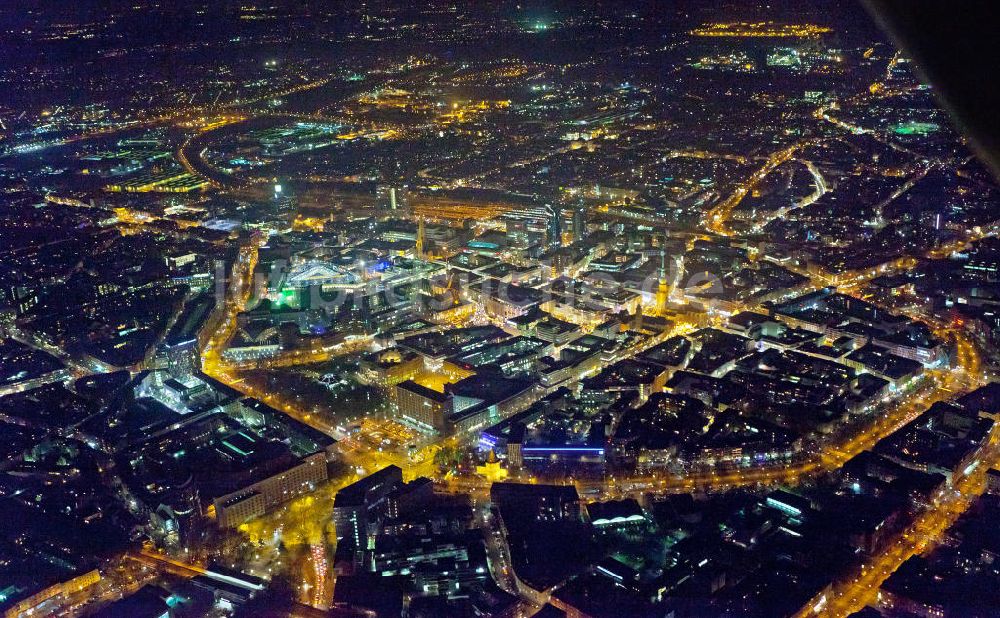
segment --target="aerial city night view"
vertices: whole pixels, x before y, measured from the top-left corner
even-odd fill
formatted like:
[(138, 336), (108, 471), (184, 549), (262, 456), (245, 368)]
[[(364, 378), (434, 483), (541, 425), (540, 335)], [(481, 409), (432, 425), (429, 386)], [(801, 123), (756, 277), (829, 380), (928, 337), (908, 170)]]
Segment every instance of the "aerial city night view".
[(499, 618), (904, 617), (1000, 616), (1000, 266), (1000, 170), (921, 58), (870, 5), (857, 0), (19, 0), (0, 3), (0, 605), (3, 617), (495, 617)]

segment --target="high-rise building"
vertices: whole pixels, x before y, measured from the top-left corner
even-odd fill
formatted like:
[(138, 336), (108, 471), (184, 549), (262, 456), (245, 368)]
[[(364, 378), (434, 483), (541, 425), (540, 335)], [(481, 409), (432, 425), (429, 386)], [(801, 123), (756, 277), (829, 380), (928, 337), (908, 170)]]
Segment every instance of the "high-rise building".
[(201, 369), (201, 360), (196, 337), (185, 340), (165, 343), (163, 348), (167, 361), (167, 371), (173, 377), (180, 380), (188, 378)]
[(215, 307), (215, 295), (209, 292), (203, 292), (186, 301), (184, 309), (171, 327), (158, 351), (157, 367), (166, 369), (170, 376), (178, 380), (185, 381), (201, 369), (200, 346), (204, 344), (207, 330), (206, 325), (211, 318)]
[(573, 238), (576, 243), (586, 238), (587, 233), (586, 224), (586, 211), (583, 207), (573, 210), (572, 227)]
[(409, 380), (396, 385), (396, 401), (399, 419), (407, 424), (415, 426), (425, 431), (443, 432), (445, 428), (445, 420), (450, 412), (451, 404), (449, 396)]
[(546, 204), (545, 209), (546, 215), (548, 219), (548, 242), (550, 247), (558, 247), (562, 245), (562, 241), (561, 237), (562, 231), (561, 210), (559, 207)]
[(14, 309), (17, 316), (23, 316), (33, 307), (38, 303), (38, 295), (36, 290), (32, 288), (19, 286), (8, 286), (0, 290), (2, 293), (2, 299), (0, 299)]
[(346, 541), (359, 549), (368, 549), (368, 524), (377, 522), (380, 512), (388, 508), (387, 498), (393, 490), (402, 485), (402, 470), (394, 465), (390, 465), (342, 489), (336, 494), (333, 510), (333, 518), (337, 540)]
[(296, 208), (296, 202), (293, 196), (290, 194), (285, 186), (279, 183), (274, 184), (273, 203), (275, 207), (275, 214), (280, 217), (285, 217), (293, 215)]
[(382, 185), (377, 188), (376, 193), (377, 209), (382, 210), (394, 211), (403, 210), (407, 210), (409, 206), (409, 200), (408, 187), (405, 185), (400, 186), (390, 185)]
[[(250, 478), (259, 477), (256, 481), (237, 490), (215, 498), (212, 502), (217, 524), (224, 528), (235, 527), (250, 519), (261, 516), (277, 505), (299, 495), (313, 491), (315, 487), (327, 479), (326, 455), (320, 451), (292, 461), (290, 466), (276, 468), (273, 474), (266, 475), (266, 470), (278, 465), (276, 461), (251, 472)], [(247, 443), (256, 442), (248, 438)]]
[(494, 483), (490, 490), (491, 500), (497, 507), (503, 520), (514, 515), (519, 517), (546, 521), (566, 520), (571, 521), (579, 521), (583, 513), (579, 495), (574, 485), (544, 485), (513, 483)]
[(528, 228), (528, 223), (523, 220), (509, 220), (506, 224), (506, 235), (509, 246), (520, 249), (527, 248), (531, 243), (531, 233)]

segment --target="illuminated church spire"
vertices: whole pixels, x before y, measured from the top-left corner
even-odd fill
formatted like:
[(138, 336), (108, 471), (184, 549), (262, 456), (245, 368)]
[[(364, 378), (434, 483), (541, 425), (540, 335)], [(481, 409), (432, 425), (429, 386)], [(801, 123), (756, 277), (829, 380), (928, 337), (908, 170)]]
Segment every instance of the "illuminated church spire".
[(425, 222), (423, 217), (418, 217), (418, 227), (416, 239), (416, 257), (422, 259), (425, 257), (424, 251), (425, 229)]
[(661, 242), (660, 251), (660, 264), (658, 281), (658, 285), (655, 302), (656, 312), (662, 315), (667, 314), (667, 307), (670, 293), (669, 286), (667, 279), (666, 256), (666, 251), (667, 237), (665, 232)]

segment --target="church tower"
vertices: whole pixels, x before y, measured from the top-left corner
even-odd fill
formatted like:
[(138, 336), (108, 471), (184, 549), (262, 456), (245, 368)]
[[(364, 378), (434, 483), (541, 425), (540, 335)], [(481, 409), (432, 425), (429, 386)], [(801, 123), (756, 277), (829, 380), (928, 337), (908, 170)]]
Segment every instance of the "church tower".
[(665, 233), (661, 242), (660, 253), (660, 265), (657, 291), (655, 300), (656, 312), (660, 315), (666, 315), (670, 292), (667, 280), (666, 255), (666, 248), (667, 238)]

